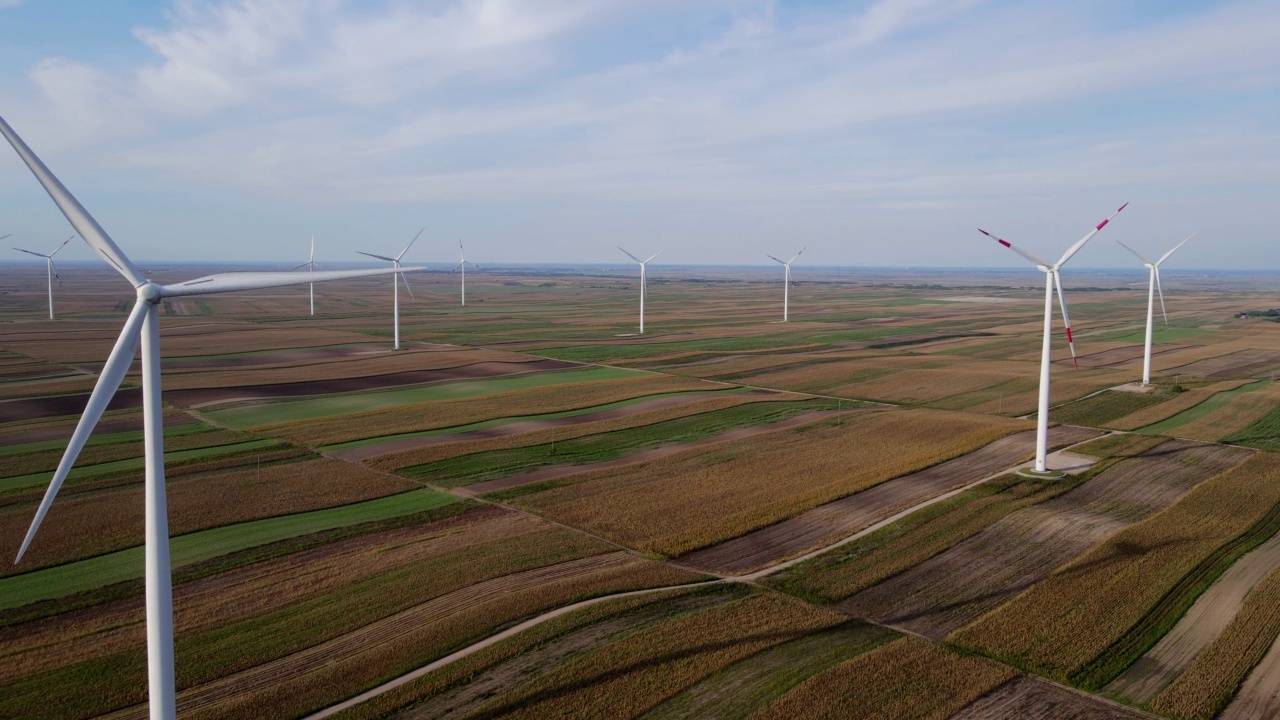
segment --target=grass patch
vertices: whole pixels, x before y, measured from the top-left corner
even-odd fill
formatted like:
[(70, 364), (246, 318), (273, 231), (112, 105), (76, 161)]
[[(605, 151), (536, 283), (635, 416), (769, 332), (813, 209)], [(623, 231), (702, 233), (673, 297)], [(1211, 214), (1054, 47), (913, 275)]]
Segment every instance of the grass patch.
[(1270, 383), (1264, 380), (1244, 385), (1231, 390), (1220, 392), (1202, 402), (1167, 419), (1139, 429), (1138, 432), (1149, 434), (1165, 434), (1174, 429), (1190, 423), (1226, 406), (1240, 395), (1261, 389)]
[(1145, 393), (1137, 393), (1109, 390), (1105, 390), (1092, 396), (1054, 408), (1051, 412), (1051, 418), (1055, 421), (1068, 424), (1095, 427), (1103, 427), (1117, 419), (1151, 406), (1157, 405), (1169, 399), (1169, 395), (1156, 390)]
[(1246, 428), (1223, 438), (1223, 441), (1257, 448), (1274, 452), (1280, 451), (1280, 407), (1277, 407)]

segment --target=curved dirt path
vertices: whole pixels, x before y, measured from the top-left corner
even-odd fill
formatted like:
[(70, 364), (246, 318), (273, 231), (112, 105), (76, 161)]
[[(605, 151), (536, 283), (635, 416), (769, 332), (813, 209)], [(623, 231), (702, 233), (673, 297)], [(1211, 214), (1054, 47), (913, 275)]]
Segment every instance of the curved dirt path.
[(735, 429), (720, 434), (683, 443), (677, 443), (659, 447), (607, 461), (576, 465), (556, 465), (489, 481), (453, 488), (455, 493), (465, 495), (477, 495), (567, 476), (648, 461), (699, 447), (750, 437), (756, 435), (803, 425), (838, 415), (842, 411), (830, 410), (811, 412), (767, 424)]
[[(359, 461), (372, 457), (446, 443), (487, 439), (527, 433), (550, 428), (625, 417), (645, 412), (688, 404), (711, 398), (728, 396), (723, 392), (709, 391), (683, 394), (651, 399), (589, 413), (564, 417), (518, 421), (477, 430), (402, 438), (379, 443), (374, 443), (327, 453), (331, 456), (350, 461)], [(778, 393), (765, 390), (752, 390), (739, 394), (745, 396), (773, 395)]]
[(1197, 655), (1215, 640), (1240, 610), (1247, 594), (1280, 563), (1280, 533), (1267, 541), (1235, 562), (1211, 587), (1200, 596), (1182, 619), (1152, 648), (1105, 688), (1106, 692), (1121, 696), (1138, 703), (1145, 703), (1176, 679)]

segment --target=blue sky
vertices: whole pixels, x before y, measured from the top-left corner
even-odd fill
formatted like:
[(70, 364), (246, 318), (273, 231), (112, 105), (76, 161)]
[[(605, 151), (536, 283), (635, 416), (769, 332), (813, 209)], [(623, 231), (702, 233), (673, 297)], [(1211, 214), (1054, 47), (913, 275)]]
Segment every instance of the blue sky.
[[(447, 261), (462, 236), (477, 262), (616, 262), (615, 244), (674, 263), (753, 263), (806, 246), (809, 265), (1015, 266), (1024, 261), (976, 233), (979, 226), (1052, 257), (1124, 202), (1133, 204), (1074, 261), (1089, 268), (1129, 265), (1115, 238), (1156, 255), (1194, 230), (1201, 232), (1170, 264), (1219, 268), (1280, 268), (1277, 244), (1280, 128), (1280, 5), (1273, 2), (908, 0), (769, 2), (738, 0), (485, 0), (354, 2), (339, 0), (135, 1), (0, 0), (0, 110), (130, 255), (140, 260), (302, 261), (312, 232), (322, 261), (347, 262), (355, 249), (393, 250), (426, 225), (415, 261)], [(0, 152), (0, 229), (25, 246), (56, 245), (70, 229), (15, 155)], [(68, 247), (68, 257), (90, 257), (84, 247)]]

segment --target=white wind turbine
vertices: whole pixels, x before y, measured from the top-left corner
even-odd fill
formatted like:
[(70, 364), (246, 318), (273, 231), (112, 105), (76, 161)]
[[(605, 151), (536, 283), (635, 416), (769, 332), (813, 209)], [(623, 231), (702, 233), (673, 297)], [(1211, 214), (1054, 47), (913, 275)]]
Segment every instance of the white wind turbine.
[(400, 350), (400, 334), (398, 289), (400, 281), (403, 281), (409, 295), (413, 299), (413, 294), (406, 279), (400, 272), (401, 267), (400, 262), (403, 257), (413, 245), (425, 229), (424, 226), (396, 257), (383, 256), (361, 251), (356, 253), (393, 263), (393, 285), (394, 349)]
[(465, 268), (467, 264), (471, 264), (475, 269), (479, 270), (480, 266), (467, 260), (464, 253), (461, 239), (459, 240), (460, 258), (460, 262), (451, 272), (461, 272), (461, 305), (465, 306), (466, 302), (465, 287)]
[(1059, 272), (1061, 267), (1120, 212), (1128, 206), (1126, 202), (1114, 213), (1096, 226), (1066, 251), (1057, 263), (1052, 264), (1042, 260), (1005, 240), (979, 229), (984, 234), (1017, 253), (1037, 266), (1046, 276), (1045, 311), (1040, 376), (1035, 472), (1046, 473), (1047, 444), (1049, 404), (1053, 292), (1056, 285), (1067, 338), (1074, 362), (1078, 366), (1066, 303)]
[(1160, 283), (1159, 266), (1179, 249), (1197, 233), (1193, 233), (1167, 252), (1158, 260), (1153, 263), (1145, 258), (1135, 250), (1117, 240), (1119, 244), (1137, 257), (1149, 271), (1149, 291), (1145, 341), (1142, 385), (1150, 385), (1151, 352), (1152, 346), (1154, 294), (1159, 292), (1161, 306), (1166, 326), (1168, 324), (1162, 289)]
[(806, 246), (788, 261), (783, 261), (771, 255), (766, 255), (771, 259), (783, 265), (785, 270), (784, 277), (784, 322), (788, 322), (789, 290), (790, 272), (791, 264), (808, 248)]
[(640, 312), (639, 333), (644, 334), (644, 319), (645, 301), (647, 297), (647, 264), (664, 252), (666, 250), (661, 250), (648, 258), (642, 261), (637, 257), (619, 246), (618, 249), (640, 264), (640, 283), (641, 287), (640, 302)]
[[(41, 253), (15, 247), (12, 249), (25, 253), (46, 259), (47, 263), (48, 287), (49, 319), (54, 320), (53, 285), (55, 278), (61, 288), (61, 282), (54, 265), (53, 258), (72, 239), (76, 236), (72, 236), (59, 245), (53, 252), (46, 255)], [(9, 235), (4, 235), (1, 239), (9, 237)]]
[[(311, 239), (309, 260), (293, 268), (292, 271), (296, 271), (305, 267), (310, 272), (314, 272), (314, 257), (315, 251), (314, 234)], [(310, 315), (314, 316), (314, 283), (309, 283), (310, 301)]]
[(165, 488), (158, 305), (164, 298), (267, 288), (316, 281), (344, 279), (423, 269), (359, 270), (299, 274), (290, 272), (239, 272), (216, 274), (170, 285), (159, 285), (147, 279), (76, 199), (1, 117), (0, 131), (11, 144), (80, 236), (136, 289), (137, 300), (107, 360), (14, 562), (20, 562), (84, 444), (128, 371), (140, 343), (142, 358), (145, 470), (145, 599), (147, 628), (149, 709), (152, 720), (171, 719), (176, 715), (173, 638), (172, 585)]

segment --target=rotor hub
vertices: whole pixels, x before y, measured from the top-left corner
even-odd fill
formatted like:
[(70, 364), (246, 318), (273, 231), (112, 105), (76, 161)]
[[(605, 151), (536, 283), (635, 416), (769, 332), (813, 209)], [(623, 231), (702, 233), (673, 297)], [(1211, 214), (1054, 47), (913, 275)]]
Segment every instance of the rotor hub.
[(153, 305), (159, 303), (162, 297), (159, 286), (149, 281), (138, 287), (137, 292), (139, 300)]

